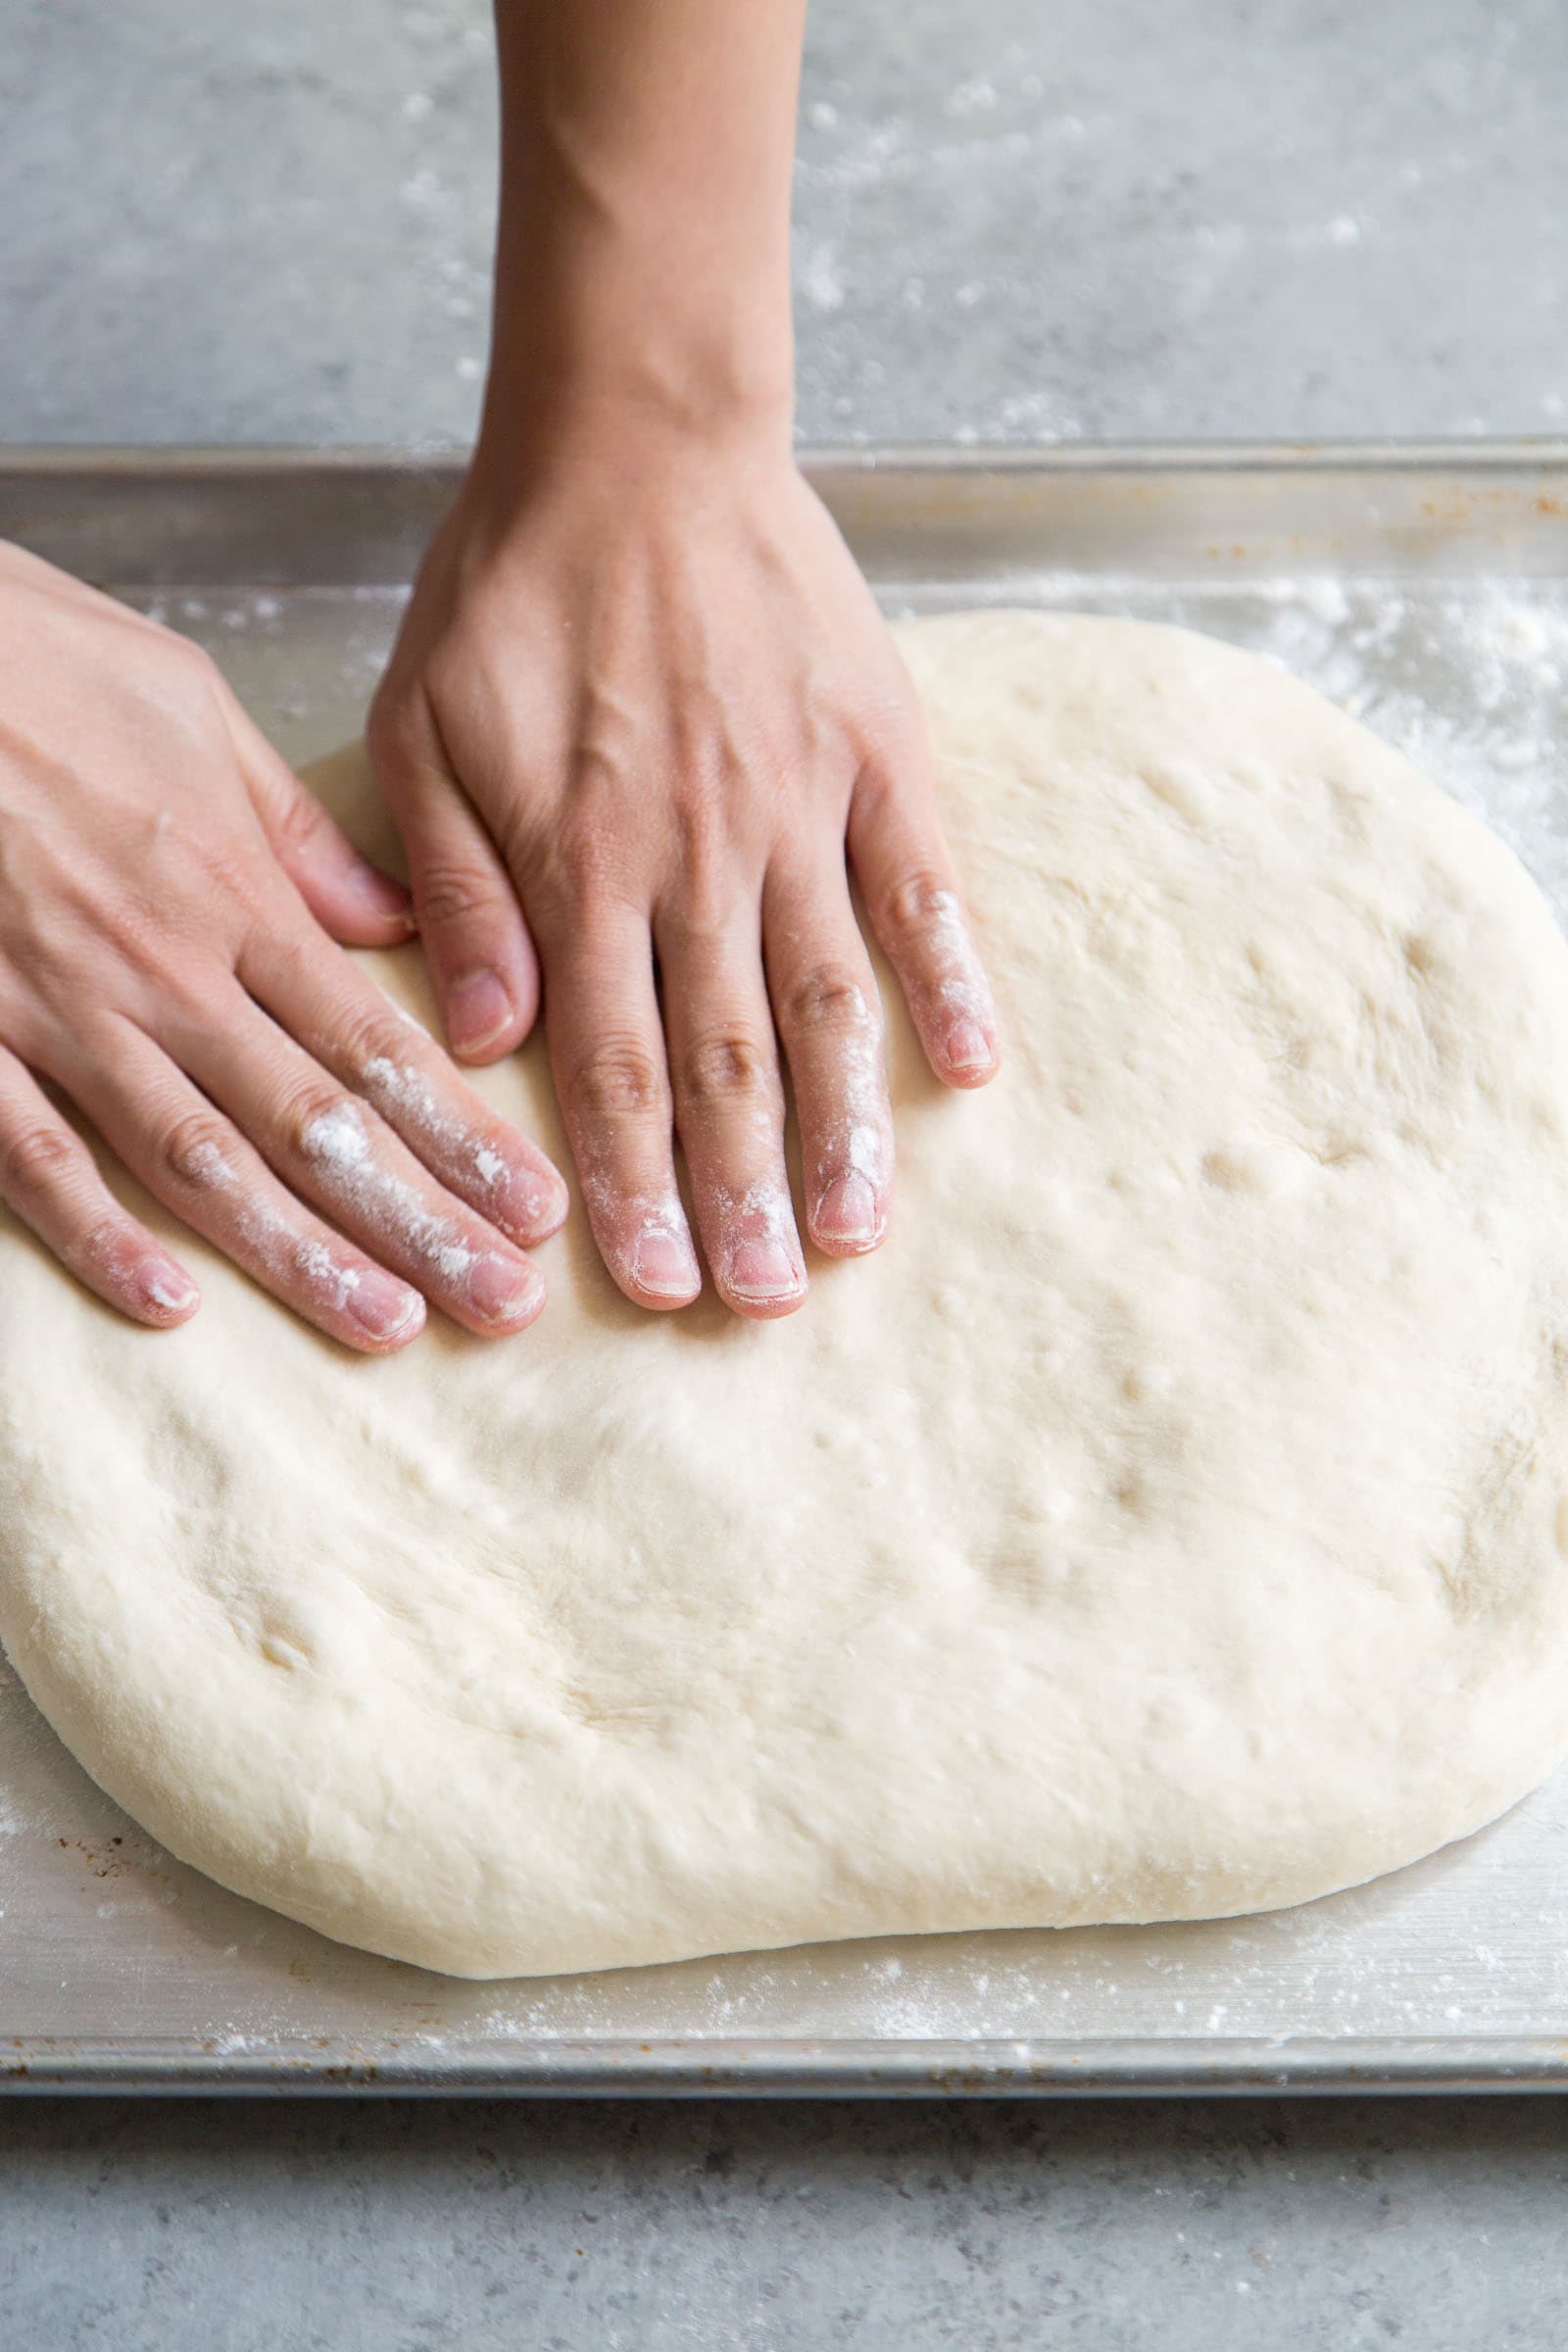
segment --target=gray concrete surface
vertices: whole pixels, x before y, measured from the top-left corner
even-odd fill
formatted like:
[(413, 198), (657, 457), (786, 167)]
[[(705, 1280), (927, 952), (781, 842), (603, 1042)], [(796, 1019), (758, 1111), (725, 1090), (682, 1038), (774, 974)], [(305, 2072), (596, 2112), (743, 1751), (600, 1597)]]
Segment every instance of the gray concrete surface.
[[(797, 232), (803, 431), (812, 439), (1551, 431), (1568, 403), (1568, 320), (1559, 286), (1568, 199), (1558, 149), (1568, 110), (1568, 14), (1552, 0), (820, 0), (807, 59)], [(492, 152), (489, 43), (483, 0), (272, 0), (265, 10), (190, 7), (187, 0), (8, 0), (0, 67), (0, 439), (450, 441), (469, 432), (483, 354)]]
[[(0, 2344), (139, 2352), (387, 2352), (431, 2345), (760, 2352), (798, 2347), (1290, 2347), (1560, 2345), (1568, 2331), (1560, 2244), (1568, 2141), (1558, 2102), (1039, 2108), (10, 2105), (0, 2113)], [(1558, 0), (820, 0), (808, 62), (797, 221), (803, 432), (812, 439), (1553, 431), (1568, 401), (1561, 125), (1568, 117), (1568, 24)], [(488, 42), (480, 0), (275, 0), (259, 12), (151, 0), (9, 0), (0, 64), (0, 439), (452, 441), (469, 430), (482, 360), (490, 157)]]
[(130, 2352), (685, 2352), (1032, 2351), (1067, 2345), (1098, 2352), (1339, 2352), (1398, 2343), (1421, 2352), (1490, 2352), (1560, 2345), (1568, 2332), (1568, 2279), (1558, 2252), (1568, 2140), (1559, 2101), (1442, 2102), (1397, 2110), (1379, 2103), (935, 2107), (199, 2106), (9, 2107), (0, 2135), (0, 2341), (35, 2352), (66, 2345)]

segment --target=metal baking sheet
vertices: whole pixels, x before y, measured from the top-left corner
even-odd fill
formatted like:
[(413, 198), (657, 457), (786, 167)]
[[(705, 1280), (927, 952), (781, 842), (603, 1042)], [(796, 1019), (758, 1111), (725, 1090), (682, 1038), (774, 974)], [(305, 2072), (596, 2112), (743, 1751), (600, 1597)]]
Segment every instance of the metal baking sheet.
[[(0, 1669), (0, 2081), (44, 2088), (965, 2092), (1507, 2087), (1568, 2084), (1568, 1772), (1466, 1843), (1369, 1886), (1286, 1913), (1215, 1925), (925, 1938), (828, 1946), (569, 1980), (466, 1985), (342, 1948), (218, 1888), (160, 1850), (95, 1790)], [(1181, 620), (1280, 658), (1396, 742), (1509, 837), (1568, 921), (1568, 444), (1476, 448), (872, 454), (824, 458), (812, 470), (891, 612), (1010, 602)], [(453, 467), (361, 454), (16, 452), (0, 456), (0, 536), (17, 538), (168, 618), (216, 653), (258, 718), (299, 760), (356, 732), (421, 542), (454, 486)]]

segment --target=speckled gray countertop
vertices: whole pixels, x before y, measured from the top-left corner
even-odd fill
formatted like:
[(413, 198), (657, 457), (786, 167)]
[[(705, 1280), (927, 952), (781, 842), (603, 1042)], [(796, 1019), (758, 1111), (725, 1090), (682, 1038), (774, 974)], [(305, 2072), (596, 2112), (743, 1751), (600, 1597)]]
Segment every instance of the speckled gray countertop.
[(99, 2346), (110, 2352), (653, 2352), (1028, 2351), (1070, 2344), (1095, 2352), (1344, 2352), (1399, 2341), (1422, 2352), (1560, 2346), (1568, 2332), (1568, 2285), (1559, 2252), (1568, 2141), (1558, 2100), (1057, 2106), (701, 2106), (12, 2104), (0, 2134), (0, 2331), (9, 2347)]
[[(808, 55), (797, 207), (801, 424), (808, 440), (1378, 435), (1553, 431), (1568, 415), (1568, 340), (1560, 275), (1568, 208), (1559, 138), (1568, 114), (1568, 22), (1558, 0), (819, 0)], [(275, 0), (260, 11), (190, 7), (187, 0), (10, 0), (0, 57), (0, 439), (450, 441), (467, 436), (482, 369), (493, 151), (490, 41), (483, 0)]]
[[(432, 2344), (606, 2352), (784, 2352), (785, 2347), (1143, 2347), (1558, 2346), (1568, 2333), (1561, 2232), (1568, 2137), (1557, 2100), (1020, 2107), (9, 2104), (0, 2131), (0, 2343), (139, 2352), (392, 2352)], [(1551, 433), (1568, 418), (1568, 309), (1563, 300), (1568, 23), (1558, 0), (819, 0), (807, 72), (797, 239), (803, 434), (820, 440)], [(165, 0), (10, 0), (0, 71), (0, 439), (453, 442), (469, 429), (482, 361), (491, 156), (489, 40), (480, 0), (283, 0), (247, 12)]]

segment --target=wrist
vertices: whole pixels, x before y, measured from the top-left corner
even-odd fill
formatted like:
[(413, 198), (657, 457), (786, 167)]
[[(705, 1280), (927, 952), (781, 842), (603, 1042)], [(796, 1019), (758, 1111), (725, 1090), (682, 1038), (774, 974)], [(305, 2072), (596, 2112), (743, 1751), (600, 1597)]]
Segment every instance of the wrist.
[(573, 471), (613, 486), (673, 469), (793, 465), (793, 371), (789, 337), (770, 346), (760, 323), (749, 333), (744, 321), (652, 319), (623, 309), (599, 332), (584, 331), (580, 319), (567, 331), (545, 332), (540, 321), (525, 344), (493, 353), (471, 472), (498, 493), (533, 491), (544, 477)]
[(551, 506), (567, 505), (577, 517), (577, 527), (592, 528), (595, 514), (612, 530), (651, 508), (681, 514), (693, 528), (715, 504), (734, 514), (737, 504), (766, 497), (795, 464), (789, 425), (763, 432), (755, 420), (734, 423), (721, 435), (602, 401), (574, 416), (542, 419), (535, 414), (484, 433), (474, 446), (460, 502), (470, 538), (484, 544), (504, 544)]
[(597, 220), (564, 228), (558, 213), (541, 235), (525, 239), (498, 265), (496, 308), (480, 439), (487, 447), (622, 433), (638, 441), (789, 444), (793, 414), (793, 350), (787, 243), (778, 255), (694, 250), (693, 240)]
[(492, 370), (474, 452), (473, 470), (496, 479), (535, 480), (542, 473), (579, 463), (608, 478), (625, 478), (688, 463), (788, 464), (793, 461), (792, 404), (788, 392), (740, 378), (714, 354), (646, 352), (612, 355), (567, 367), (550, 364), (503, 376)]

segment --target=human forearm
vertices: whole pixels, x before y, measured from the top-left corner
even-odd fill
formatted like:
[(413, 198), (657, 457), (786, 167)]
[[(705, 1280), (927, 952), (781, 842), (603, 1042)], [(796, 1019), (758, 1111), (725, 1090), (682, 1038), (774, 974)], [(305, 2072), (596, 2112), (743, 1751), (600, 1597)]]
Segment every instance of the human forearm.
[(488, 450), (510, 451), (519, 433), (588, 425), (606, 410), (710, 439), (733, 428), (763, 437), (788, 436), (792, 386), (788, 215), (805, 0), (497, 0), (502, 74), (502, 179), (492, 361), (482, 438)]
[[(543, 1001), (557, 1091), (598, 1248), (626, 1297), (660, 1311), (689, 1305), (709, 1273), (729, 1307), (751, 1318), (790, 1314), (808, 1294), (807, 1237), (824, 1256), (859, 1256), (880, 1245), (892, 1215), (893, 1147), (880, 991), (851, 896), (851, 870), (938, 1076), (956, 1087), (982, 1085), (997, 1066), (996, 1017), (960, 911), (913, 688), (843, 540), (793, 462), (788, 230), (803, 0), (501, 0), (505, 163), (492, 371), (476, 462), (426, 561), (369, 721), (372, 753), (406, 846), (423, 941), (454, 1051), (480, 1063), (514, 1050)], [(800, 1209), (791, 1195), (782, 1060), (787, 1061), (803, 1168)]]

